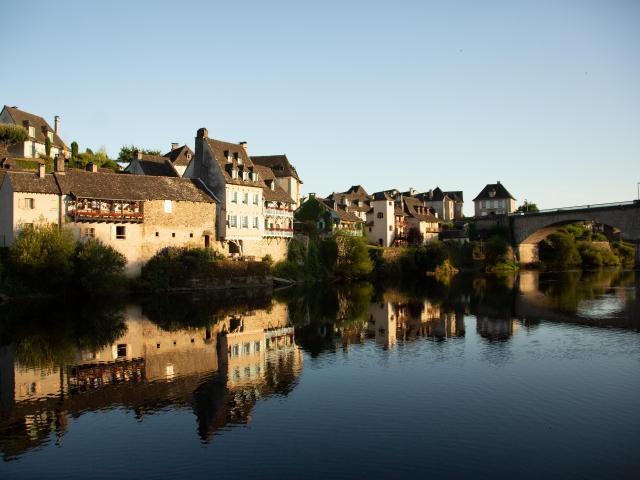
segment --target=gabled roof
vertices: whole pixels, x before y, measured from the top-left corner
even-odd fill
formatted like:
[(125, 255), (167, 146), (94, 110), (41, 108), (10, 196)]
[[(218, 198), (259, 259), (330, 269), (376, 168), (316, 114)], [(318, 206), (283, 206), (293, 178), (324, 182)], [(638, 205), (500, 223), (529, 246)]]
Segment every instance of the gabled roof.
[(362, 196), (368, 196), (368, 195), (365, 189), (360, 185), (355, 185), (350, 187), (348, 191), (344, 193), (351, 194), (356, 194)]
[(172, 150), (164, 155), (164, 157), (168, 158), (174, 167), (180, 166), (181, 167), (187, 167), (193, 158), (193, 151), (186, 145), (182, 146)]
[(447, 191), (443, 193), (446, 195), (455, 202), (463, 202), (463, 191)]
[(109, 200), (168, 200), (215, 203), (216, 199), (206, 188), (199, 179), (187, 179), (172, 177), (90, 172), (79, 170), (70, 170), (63, 173), (46, 174), (44, 178), (40, 178), (38, 173), (5, 171), (4, 175), (10, 180), (14, 191), (18, 192), (63, 195), (73, 195), (77, 197), (84, 197)]
[[(254, 171), (258, 172), (260, 181), (261, 181), (263, 190), (263, 196), (266, 201), (273, 201), (285, 203), (294, 204), (294, 201), (286, 191), (275, 182), (275, 176), (270, 168), (255, 164), (254, 165)], [(272, 189), (266, 184), (273, 182), (274, 189)]]
[[(367, 193), (359, 184), (351, 187), (348, 191), (340, 193), (333, 192), (326, 198), (335, 201), (342, 206), (347, 206), (347, 199), (349, 204), (348, 206), (349, 210), (354, 211), (366, 212), (371, 209), (370, 204), (371, 197)], [(359, 201), (360, 205), (356, 205)]]
[[(221, 141), (207, 138), (206, 141), (211, 149), (218, 164), (223, 174), (226, 183), (230, 184), (257, 187), (262, 188), (261, 180), (243, 180), (240, 174), (235, 180), (227, 170), (229, 164), (239, 171), (254, 171), (254, 165), (245, 148), (240, 144)], [(226, 151), (229, 155), (229, 161), (225, 156)]]
[(430, 222), (439, 222), (442, 221), (433, 215), (432, 216), (430, 209), (424, 205), (421, 201), (415, 198), (403, 196), (403, 201), (404, 207), (407, 213), (411, 216), (421, 221)]
[(14, 192), (48, 194), (58, 195), (60, 192), (58, 185), (53, 175), (49, 174), (45, 175), (44, 178), (40, 178), (38, 172), (20, 171), (6, 171), (5, 174), (6, 179), (10, 181)]
[(372, 194), (372, 200), (390, 200), (395, 201), (395, 193), (392, 194), (391, 192), (398, 192), (395, 190), (390, 190), (386, 191), (376, 192)]
[(487, 184), (483, 189), (473, 201), (479, 200), (502, 199), (515, 199), (499, 181), (495, 184)]
[(165, 156), (160, 156), (144, 154), (140, 154), (140, 158), (136, 160), (142, 168), (144, 175), (157, 176), (177, 177), (179, 176), (169, 158)]
[(353, 213), (338, 205), (334, 206), (334, 201), (332, 200), (319, 197), (315, 196), (316, 200), (322, 205), (329, 210), (333, 212), (337, 215), (341, 222), (364, 223), (363, 220)]
[(53, 138), (52, 145), (62, 149), (69, 150), (66, 145), (44, 118), (18, 109), (18, 108), (6, 106), (5, 104), (4, 108), (13, 120), (15, 125), (24, 126), (27, 121), (29, 126), (33, 126), (35, 131), (35, 141), (39, 143), (44, 144), (47, 136), (47, 132), (53, 132)]
[(77, 170), (55, 175), (62, 194), (73, 194), (74, 196), (114, 200), (168, 200), (215, 203), (215, 199), (199, 179), (188, 179), (176, 177), (137, 175), (110, 173), (96, 173)]
[(298, 182), (303, 183), (300, 179), (295, 168), (291, 164), (288, 160), (285, 154), (280, 155), (260, 156), (252, 156), (251, 158), (254, 163), (271, 168), (273, 171), (276, 177), (294, 177)]

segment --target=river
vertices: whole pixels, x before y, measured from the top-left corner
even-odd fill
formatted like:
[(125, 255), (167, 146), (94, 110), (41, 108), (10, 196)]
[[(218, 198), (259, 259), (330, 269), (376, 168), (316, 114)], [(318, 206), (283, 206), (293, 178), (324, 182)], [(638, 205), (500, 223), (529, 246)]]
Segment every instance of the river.
[(554, 273), (523, 272), (518, 276), (455, 277), (448, 285), (431, 280), (419, 285), (376, 286), (369, 284), (291, 288), (274, 292), (180, 295), (101, 301), (62, 300), (3, 306), (0, 312), (0, 478), (354, 478), (637, 478), (640, 466), (640, 275), (630, 271), (575, 272)]

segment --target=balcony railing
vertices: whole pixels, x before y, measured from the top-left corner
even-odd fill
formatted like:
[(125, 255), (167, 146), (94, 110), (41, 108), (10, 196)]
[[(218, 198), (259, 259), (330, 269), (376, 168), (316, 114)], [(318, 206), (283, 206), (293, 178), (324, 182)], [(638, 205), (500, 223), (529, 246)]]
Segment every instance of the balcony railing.
[(265, 208), (264, 211), (264, 215), (267, 216), (277, 216), (281, 217), (292, 218), (293, 216), (293, 211), (292, 209), (270, 208)]
[(111, 212), (87, 210), (70, 210), (67, 215), (75, 222), (101, 222), (132, 223), (142, 223), (144, 219), (144, 214), (141, 212)]
[(288, 237), (293, 237), (293, 228), (277, 227), (266, 227), (264, 231), (264, 237), (279, 237), (283, 238)]
[(114, 200), (78, 197), (67, 205), (67, 215), (73, 222), (84, 222), (141, 223), (144, 219), (144, 202), (136, 200)]

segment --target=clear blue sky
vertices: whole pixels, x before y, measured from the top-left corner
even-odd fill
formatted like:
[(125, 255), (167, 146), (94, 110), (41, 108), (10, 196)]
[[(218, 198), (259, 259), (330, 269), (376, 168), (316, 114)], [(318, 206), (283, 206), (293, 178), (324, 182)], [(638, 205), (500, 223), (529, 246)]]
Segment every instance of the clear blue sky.
[(248, 141), (252, 155), (286, 153), (303, 178), (305, 192), (329, 193), (362, 183), (369, 192), (396, 187), (463, 189), (469, 214), (472, 199), (484, 185), (500, 179), (520, 202), (526, 198), (547, 207), (633, 199), (640, 176), (640, 1), (628, 0), (443, 1), (287, 2), (39, 2), (3, 2), (0, 87), (0, 101), (46, 117), (61, 114), (63, 139), (96, 149), (103, 145), (113, 157), (124, 143), (167, 151), (172, 141), (193, 145), (196, 129), (206, 125), (211, 137), (232, 141)]

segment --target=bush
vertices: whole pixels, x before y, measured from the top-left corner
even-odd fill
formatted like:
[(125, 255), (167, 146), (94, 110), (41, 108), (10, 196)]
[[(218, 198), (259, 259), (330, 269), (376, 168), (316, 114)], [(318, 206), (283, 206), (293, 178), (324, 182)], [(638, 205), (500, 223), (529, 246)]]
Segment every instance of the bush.
[(550, 235), (539, 244), (539, 252), (540, 260), (547, 264), (557, 267), (563, 267), (576, 266), (582, 263), (581, 257), (572, 234), (563, 231), (559, 231)]
[(266, 254), (266, 255), (262, 257), (262, 262), (264, 262), (270, 266), (271, 267), (274, 263), (273, 257), (269, 254)]
[(110, 246), (105, 245), (98, 240), (90, 240), (86, 242), (77, 244), (75, 254), (74, 268), (75, 272), (74, 276), (80, 289), (85, 292), (103, 292), (109, 290), (115, 290), (124, 285), (124, 269), (126, 265), (126, 257)]
[(9, 259), (9, 277), (13, 287), (20, 285), (34, 290), (45, 291), (67, 286), (73, 273), (73, 260), (75, 249), (75, 242), (71, 230), (58, 228), (55, 224), (37, 223), (30, 226), (23, 226), (10, 250)]
[(338, 256), (336, 268), (336, 273), (340, 276), (347, 279), (356, 279), (366, 277), (373, 269), (373, 263), (369, 257), (368, 248), (363, 238), (344, 235), (337, 235), (336, 240), (338, 248)]
[(614, 251), (620, 260), (621, 264), (627, 267), (635, 265), (635, 259), (636, 253), (634, 247), (624, 243), (620, 242), (616, 242), (611, 245)]
[(582, 266), (593, 268), (593, 267), (612, 266), (620, 266), (620, 260), (611, 250), (589, 242), (578, 242), (578, 248), (582, 261)]

